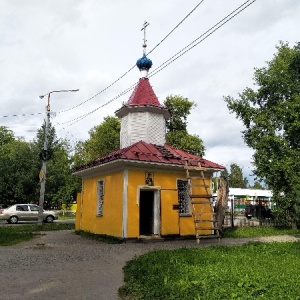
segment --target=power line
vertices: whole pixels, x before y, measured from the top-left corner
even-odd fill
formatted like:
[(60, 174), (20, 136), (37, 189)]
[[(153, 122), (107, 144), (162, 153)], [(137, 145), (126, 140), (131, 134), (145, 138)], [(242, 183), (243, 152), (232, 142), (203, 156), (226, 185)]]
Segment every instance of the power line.
[(93, 113), (114, 101), (122, 96), (126, 94), (133, 89), (134, 89), (137, 83), (136, 83), (124, 91), (122, 92), (118, 95), (102, 105), (91, 111), (85, 114), (71, 120), (66, 122), (61, 123), (64, 124), (66, 124), (72, 122), (74, 122), (70, 124), (61, 129), (62, 130), (80, 121), (88, 116)]
[[(119, 81), (124, 77), (137, 66), (135, 65), (131, 67), (131, 68), (105, 88), (103, 89), (99, 92), (86, 100), (70, 108), (56, 112), (58, 113), (62, 113), (67, 112), (76, 108), (88, 102), (107, 90)], [(171, 30), (162, 40), (147, 53), (147, 55), (151, 53), (169, 37), (186, 19), (205, 1), (203, 0), (202, 0)], [(45, 113), (36, 113), (34, 114), (19, 114), (0, 116), (1, 117), (10, 117), (27, 116), (27, 115), (31, 116), (36, 115), (43, 114)], [(127, 92), (122, 92), (121, 94), (114, 98), (114, 100), (115, 100), (130, 91), (132, 88), (130, 90), (126, 90)], [(107, 105), (113, 101), (113, 100), (111, 100), (100, 107), (100, 108)], [(64, 123), (62, 124), (69, 123), (75, 120), (75, 119), (74, 119)], [(77, 117), (79, 118), (75, 118), (78, 119), (81, 117)]]
[[(183, 55), (202, 42), (237, 15), (247, 8), (257, 0), (248, 0), (245, 2), (212, 27), (174, 55), (159, 66), (151, 72), (149, 74), (149, 78), (154, 76), (176, 60)], [(137, 83), (128, 88), (112, 99), (91, 111), (85, 114), (63, 123), (61, 124), (65, 124), (72, 123), (65, 127), (68, 127), (78, 122), (100, 109), (121, 97), (126, 94), (130, 91), (135, 87)], [(135, 68), (135, 65), (125, 73), (119, 78), (110, 85), (98, 93), (91, 97), (85, 101), (71, 108), (57, 112), (61, 113), (69, 111), (81, 105), (94, 98), (106, 90), (113, 85), (122, 78), (134, 68)], [(201, 0), (196, 6), (190, 13), (167, 34), (165, 38), (160, 41), (148, 54), (154, 51), (173, 31), (180, 26), (183, 21), (201, 4), (202, 4), (204, 0)], [(18, 115), (0, 116), (1, 117), (20, 116), (33, 115), (44, 114), (42, 113), (36, 113), (34, 114), (24, 114)], [(66, 129), (64, 127), (60, 130)], [(200, 41), (197, 40), (201, 39)], [(194, 42), (198, 41), (197, 43)]]
[(2, 118), (16, 117), (29, 116), (40, 115), (45, 113), (39, 112), (37, 113), (32, 113), (24, 114), (20, 114), (4, 115), (0, 116)]
[[(220, 21), (213, 26), (204, 33), (197, 38), (166, 61), (155, 69), (149, 73), (149, 78), (155, 75), (166, 67), (173, 62), (183, 55), (202, 42), (206, 39), (216, 31), (223, 26), (237, 15), (240, 13), (256, 1), (256, 0), (248, 0), (245, 2)], [(201, 39), (200, 41), (197, 40)], [(198, 41), (197, 43), (194, 42)]]
[(163, 42), (172, 34), (174, 30), (178, 28), (194, 11), (205, 1), (203, 0), (199, 2), (190, 12), (190, 13), (185, 16), (171, 31), (156, 45), (152, 50), (147, 53), (147, 55), (151, 53)]
[[(150, 78), (154, 76), (161, 71), (180, 57), (182, 56), (206, 39), (219, 29), (236, 16), (256, 1), (257, 0), (248, 0), (245, 2), (208, 30), (188, 45), (174, 55), (169, 59), (152, 71), (149, 75)], [(66, 122), (61, 124), (66, 124), (72, 122), (74, 122), (65, 127), (68, 127), (78, 122), (105, 106), (127, 93), (135, 87), (136, 83), (135, 84), (107, 102), (93, 110), (85, 114)], [(197, 40), (201, 39), (200, 41)], [(194, 42), (198, 41), (197, 43)]]
[[(108, 89), (123, 78), (124, 77), (137, 66), (135, 65), (134, 65), (127, 71), (117, 79), (108, 86), (93, 96), (82, 102), (72, 107), (58, 112), (59, 113), (61, 113), (69, 111), (74, 109), (82, 105), (96, 97)], [(161, 44), (181, 25), (200, 5), (205, 1), (203, 0), (202, 0), (174, 27), (155, 47), (147, 53), (147, 55), (151, 53)]]

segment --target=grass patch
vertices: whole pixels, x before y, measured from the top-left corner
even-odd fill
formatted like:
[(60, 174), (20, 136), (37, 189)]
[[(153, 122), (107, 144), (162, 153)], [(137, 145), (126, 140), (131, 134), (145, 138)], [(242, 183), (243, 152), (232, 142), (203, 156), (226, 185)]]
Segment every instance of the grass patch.
[(136, 258), (126, 264), (124, 268), (125, 282), (124, 286), (119, 289), (119, 294), (122, 299), (141, 299), (145, 300), (160, 299), (190, 299), (194, 300), (205, 299), (300, 299), (300, 242), (290, 243), (262, 243), (256, 242), (245, 245), (229, 247), (219, 246), (205, 248), (168, 250), (160, 250), (151, 252)]
[(100, 234), (95, 234), (90, 232), (79, 230), (80, 231), (76, 231), (75, 233), (86, 238), (88, 238), (97, 241), (104, 242), (110, 244), (118, 244), (123, 243), (123, 240), (112, 236)]
[(285, 227), (265, 226), (256, 226), (254, 227), (246, 227), (230, 228), (226, 228), (224, 231), (222, 236), (226, 238), (237, 238), (256, 237), (270, 236), (281, 235), (300, 235), (300, 229), (293, 229), (289, 227)]
[(58, 218), (60, 220), (65, 220), (74, 219), (77, 217), (73, 214), (70, 214), (66, 215), (59, 215)]
[(20, 225), (10, 226), (8, 225), (4, 226), (0, 226), (0, 246), (7, 246), (15, 244), (32, 239), (35, 235), (36, 232), (46, 231), (65, 230), (70, 230), (74, 229), (75, 224), (60, 224), (57, 223), (53, 224), (45, 224), (41, 226), (39, 225), (34, 224)]

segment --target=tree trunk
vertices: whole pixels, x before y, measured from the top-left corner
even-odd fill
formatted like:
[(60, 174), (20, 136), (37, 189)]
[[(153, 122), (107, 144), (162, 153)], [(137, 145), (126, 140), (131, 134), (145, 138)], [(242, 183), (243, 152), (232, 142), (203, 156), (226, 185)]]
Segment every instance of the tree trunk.
[(227, 206), (228, 202), (228, 198), (229, 190), (227, 180), (226, 181), (225, 177), (221, 176), (219, 180), (218, 191), (217, 199), (216, 204), (215, 213), (216, 211), (216, 218), (218, 226), (220, 231), (222, 231), (223, 227), (223, 224), (225, 216), (225, 210)]

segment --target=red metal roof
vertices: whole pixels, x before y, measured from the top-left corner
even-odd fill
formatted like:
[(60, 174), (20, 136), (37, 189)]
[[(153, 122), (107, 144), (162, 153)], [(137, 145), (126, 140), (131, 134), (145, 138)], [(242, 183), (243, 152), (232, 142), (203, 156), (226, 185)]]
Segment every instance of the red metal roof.
[(202, 158), (196, 155), (191, 154), (182, 150), (176, 149), (171, 146), (166, 144), (163, 146), (156, 145), (147, 143), (143, 141), (140, 141), (126, 148), (116, 150), (96, 159), (89, 163), (76, 169), (75, 172), (88, 169), (97, 166), (110, 162), (118, 160), (127, 160), (145, 162), (157, 163), (161, 164), (184, 165), (186, 160), (189, 159), (189, 165), (197, 166), (198, 161), (200, 161), (201, 166), (207, 168), (225, 169), (225, 167), (216, 163), (210, 161)]
[(128, 101), (125, 106), (132, 105), (137, 106), (146, 105), (150, 105), (154, 106), (161, 107), (161, 105), (158, 100), (157, 96), (155, 94), (149, 82), (149, 78), (140, 78), (138, 83)]

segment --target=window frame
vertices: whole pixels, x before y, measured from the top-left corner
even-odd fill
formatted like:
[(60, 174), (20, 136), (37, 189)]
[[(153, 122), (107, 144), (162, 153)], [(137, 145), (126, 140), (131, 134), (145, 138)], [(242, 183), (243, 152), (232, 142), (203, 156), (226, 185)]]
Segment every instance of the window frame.
[[(103, 215), (104, 200), (105, 188), (105, 180), (103, 179), (99, 179), (97, 182), (96, 192), (97, 194), (96, 199), (97, 203), (96, 210), (96, 216), (102, 217)], [(102, 186), (102, 192), (100, 195), (100, 186)]]
[[(191, 201), (189, 195), (188, 180), (186, 179), (177, 179), (176, 181), (176, 185), (178, 192), (178, 201), (179, 207), (178, 212), (180, 217), (185, 217), (185, 216), (189, 217), (192, 215), (191, 212)], [(180, 182), (185, 183), (185, 190), (180, 188), (179, 184)], [(183, 204), (183, 208), (182, 206)]]

